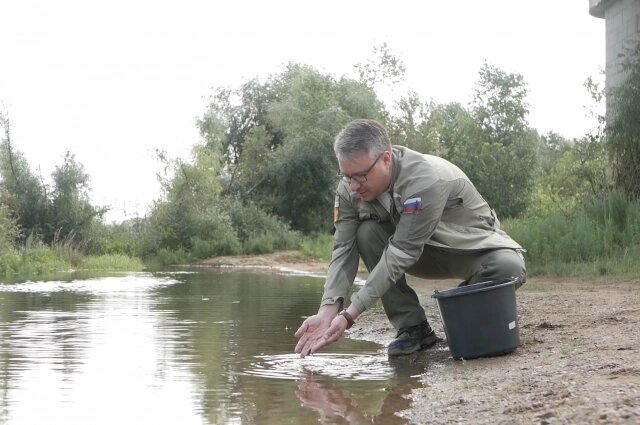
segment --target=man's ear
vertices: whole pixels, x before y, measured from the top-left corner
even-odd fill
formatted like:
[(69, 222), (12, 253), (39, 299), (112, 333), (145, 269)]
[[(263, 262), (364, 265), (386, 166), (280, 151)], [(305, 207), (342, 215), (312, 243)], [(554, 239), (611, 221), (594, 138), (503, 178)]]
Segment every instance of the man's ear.
[(385, 151), (383, 155), (382, 159), (385, 165), (388, 166), (391, 164), (392, 160), (392, 153), (389, 151)]

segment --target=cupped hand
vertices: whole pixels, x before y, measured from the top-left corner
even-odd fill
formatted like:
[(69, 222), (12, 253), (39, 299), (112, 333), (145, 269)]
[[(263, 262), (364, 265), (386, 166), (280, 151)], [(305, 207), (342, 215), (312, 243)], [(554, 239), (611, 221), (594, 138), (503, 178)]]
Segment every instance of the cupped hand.
[(307, 318), (296, 332), (295, 335), (299, 340), (295, 348), (295, 353), (297, 353), (304, 357), (309, 354), (313, 354), (312, 347), (317, 344), (317, 342), (323, 338), (325, 332), (329, 327), (331, 323), (331, 318), (317, 314)]
[(348, 324), (344, 317), (337, 315), (331, 320), (319, 315), (315, 315), (306, 319), (294, 335), (300, 339), (294, 350), (303, 357), (310, 354), (313, 354), (322, 348), (334, 342), (338, 341), (346, 329)]

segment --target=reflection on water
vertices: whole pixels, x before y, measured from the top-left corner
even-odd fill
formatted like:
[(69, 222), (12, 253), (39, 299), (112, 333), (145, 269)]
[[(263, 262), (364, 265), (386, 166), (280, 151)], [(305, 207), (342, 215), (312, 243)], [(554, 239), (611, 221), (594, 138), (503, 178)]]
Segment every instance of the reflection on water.
[(256, 356), (257, 361), (253, 362), (243, 372), (248, 375), (269, 378), (292, 379), (300, 379), (314, 374), (338, 379), (365, 380), (382, 380), (392, 378), (393, 370), (389, 365), (386, 358), (378, 354), (354, 354), (321, 353), (303, 358), (293, 354), (270, 356)]
[(331, 347), (331, 352), (300, 358), (291, 353), (296, 341), (293, 334), (305, 316), (316, 310), (323, 283), (318, 277), (211, 271), (196, 272), (146, 273), (76, 279), (0, 284), (0, 423), (17, 424), (55, 423), (74, 424), (152, 423), (159, 424), (202, 424), (407, 423), (394, 413), (409, 408), (408, 392), (420, 384), (419, 377), (432, 362), (432, 358), (411, 356), (401, 359), (388, 359), (384, 347), (367, 342), (344, 339)]

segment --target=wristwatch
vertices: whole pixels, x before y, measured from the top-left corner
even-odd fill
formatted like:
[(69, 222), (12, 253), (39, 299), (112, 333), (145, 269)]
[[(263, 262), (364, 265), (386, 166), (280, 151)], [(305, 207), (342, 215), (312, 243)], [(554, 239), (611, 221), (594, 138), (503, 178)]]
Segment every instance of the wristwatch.
[(346, 329), (350, 329), (355, 323), (355, 322), (352, 316), (348, 313), (346, 309), (338, 313), (338, 314), (342, 316), (346, 319), (348, 324)]

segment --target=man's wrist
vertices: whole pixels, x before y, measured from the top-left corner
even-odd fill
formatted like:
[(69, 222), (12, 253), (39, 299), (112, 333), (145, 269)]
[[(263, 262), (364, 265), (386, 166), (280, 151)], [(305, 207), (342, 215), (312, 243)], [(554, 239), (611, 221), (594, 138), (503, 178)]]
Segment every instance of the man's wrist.
[(347, 328), (345, 329), (350, 329), (355, 323), (355, 321), (351, 315), (352, 314), (348, 313), (346, 309), (341, 311), (338, 314), (342, 316), (346, 319), (347, 323)]

